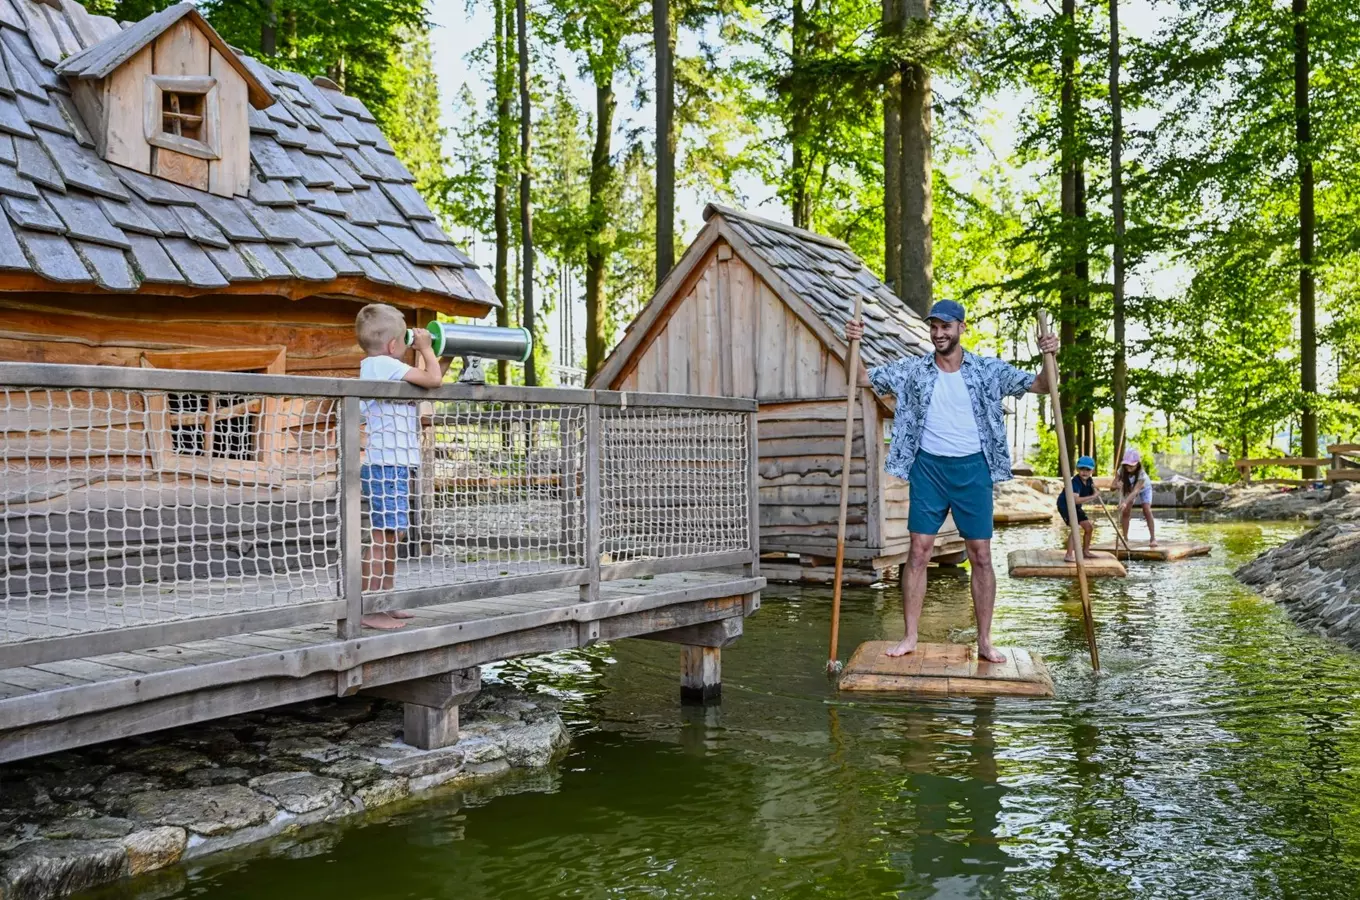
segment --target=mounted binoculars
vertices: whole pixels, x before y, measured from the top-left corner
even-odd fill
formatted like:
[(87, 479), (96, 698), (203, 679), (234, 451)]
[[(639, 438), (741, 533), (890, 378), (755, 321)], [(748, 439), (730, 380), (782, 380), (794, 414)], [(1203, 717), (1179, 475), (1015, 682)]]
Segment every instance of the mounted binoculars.
[[(485, 383), (480, 364), (482, 359), (488, 358), (523, 363), (531, 357), (533, 342), (532, 336), (527, 329), (469, 325), (432, 321), (425, 328), (431, 335), (433, 352), (440, 357), (463, 357), (464, 366), (459, 378), (460, 383)], [(414, 343), (415, 329), (408, 329), (405, 336), (406, 347)]]

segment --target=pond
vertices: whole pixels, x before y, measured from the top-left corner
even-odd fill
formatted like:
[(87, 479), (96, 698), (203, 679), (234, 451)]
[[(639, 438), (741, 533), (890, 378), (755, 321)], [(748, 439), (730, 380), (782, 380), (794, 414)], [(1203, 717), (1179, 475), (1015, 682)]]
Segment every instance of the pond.
[[(403, 898), (1200, 897), (1354, 897), (1360, 890), (1360, 656), (1296, 629), (1279, 610), (1235, 583), (1231, 569), (1301, 530), (1293, 524), (1212, 524), (1166, 519), (1158, 533), (1212, 543), (1212, 557), (1173, 564), (1132, 563), (1128, 579), (1092, 582), (1103, 675), (1091, 675), (1074, 584), (1004, 576), (1006, 551), (1059, 540), (1047, 527), (999, 531), (998, 639), (1043, 653), (1057, 680), (1057, 700), (928, 701), (894, 697), (838, 697), (824, 676), (830, 590), (772, 586), (741, 642), (724, 652), (724, 700), (720, 708), (684, 708), (677, 704), (679, 657), (674, 646), (634, 641), (502, 666), (498, 677), (562, 696), (575, 743), (554, 772), (502, 784), (486, 795), (447, 794), (362, 822), (329, 827), (232, 857), (219, 857), (101, 893), (103, 898)], [(847, 592), (841, 658), (863, 640), (901, 635), (896, 585)], [(967, 638), (971, 615), (963, 571), (932, 571), (922, 638)]]

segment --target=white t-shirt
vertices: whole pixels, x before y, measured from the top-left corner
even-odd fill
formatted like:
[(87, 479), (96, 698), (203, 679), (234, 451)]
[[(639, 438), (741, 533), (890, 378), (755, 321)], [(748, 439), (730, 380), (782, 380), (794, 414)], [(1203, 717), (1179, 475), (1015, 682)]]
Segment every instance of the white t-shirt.
[[(413, 401), (363, 400), (361, 404), (367, 432), (367, 464), (374, 465), (419, 466), (420, 462), (419, 428), (417, 403)], [(387, 356), (373, 356), (364, 358), (360, 366), (360, 380), (401, 381), (412, 367), (401, 361)]]
[(937, 369), (937, 376), (931, 400), (927, 408), (921, 441), (920, 449), (933, 455), (951, 457), (963, 457), (981, 452), (981, 442), (969, 395), (961, 371), (947, 373)]

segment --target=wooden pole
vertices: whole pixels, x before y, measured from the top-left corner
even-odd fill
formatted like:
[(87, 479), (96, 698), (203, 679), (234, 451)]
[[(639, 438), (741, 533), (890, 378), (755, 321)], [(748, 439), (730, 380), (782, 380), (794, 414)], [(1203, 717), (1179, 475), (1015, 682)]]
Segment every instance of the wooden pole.
[[(840, 498), (833, 591), (833, 600), (829, 657), (826, 672), (833, 674), (840, 671), (841, 665), (838, 658), (839, 625), (848, 505), (854, 423), (855, 399), (858, 392), (858, 376), (860, 349), (860, 340), (850, 340), (846, 363), (847, 377), (847, 397), (840, 491)], [(861, 322), (863, 294), (857, 296), (852, 321)], [(866, 448), (871, 436), (865, 433)]]
[(1122, 534), (1121, 530), (1118, 524), (1114, 519), (1104, 502), (1097, 486), (1096, 493), (1100, 505), (1115, 532), (1116, 554), (1118, 545), (1122, 543), (1128, 558), (1132, 560), (1133, 556), (1126, 538)]
[[(1059, 461), (1067, 503), (1069, 527), (1074, 548), (1087, 642), (1093, 670), (1100, 671), (1099, 659), (1095, 639), (1093, 617), (1083, 551), (1079, 535), (1080, 531), (1074, 494), (1072, 488), (1072, 475), (1067, 441), (1062, 414), (1056, 359), (1052, 352), (1044, 352), (1043, 357), (1044, 372), (1049, 389), (1055, 429), (1058, 443)], [(1046, 311), (1040, 310), (1037, 314), (1040, 338), (1052, 335)]]

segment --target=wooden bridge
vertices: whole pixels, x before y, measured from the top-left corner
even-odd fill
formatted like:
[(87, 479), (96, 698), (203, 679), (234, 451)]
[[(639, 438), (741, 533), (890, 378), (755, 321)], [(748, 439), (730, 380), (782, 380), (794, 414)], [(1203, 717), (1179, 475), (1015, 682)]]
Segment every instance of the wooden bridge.
[[(5, 544), (0, 575), (0, 762), (304, 700), (366, 692), (406, 703), (406, 741), (429, 748), (457, 740), (457, 707), (478, 691), (480, 664), (627, 637), (667, 640), (681, 645), (682, 695), (711, 700), (720, 690), (720, 653), (759, 605), (756, 404), (738, 399), (580, 390), (449, 385), (429, 393), (403, 384), (308, 377), (0, 363), (0, 534)], [(363, 403), (419, 412), (422, 464), (411, 475), (411, 527), (404, 535), (392, 590), (365, 590), (362, 567), (368, 535), (360, 483)], [(361, 615), (398, 608), (414, 614), (398, 632), (362, 629)]]

